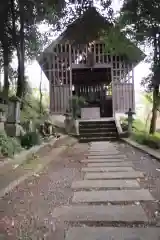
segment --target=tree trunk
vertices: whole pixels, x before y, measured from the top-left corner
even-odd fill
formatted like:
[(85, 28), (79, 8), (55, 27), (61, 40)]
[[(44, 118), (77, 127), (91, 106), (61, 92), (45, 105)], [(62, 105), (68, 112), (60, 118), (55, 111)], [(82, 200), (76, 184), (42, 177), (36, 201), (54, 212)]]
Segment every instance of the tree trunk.
[(24, 63), (25, 59), (25, 55), (24, 38), (24, 26), (23, 7), (23, 1), (19, 1), (20, 18), (20, 44), (19, 53), (17, 50), (18, 62), (18, 74), (17, 89), (16, 96), (20, 98), (24, 97), (23, 96), (25, 86), (25, 68)]
[(154, 134), (156, 130), (157, 113), (158, 104), (159, 92), (159, 86), (154, 86), (153, 93), (153, 101), (152, 116), (150, 126), (150, 134)]
[(4, 79), (3, 94), (6, 99), (7, 99), (9, 94), (9, 75), (8, 71), (9, 67), (9, 59), (8, 46), (6, 43), (3, 47), (3, 52), (4, 68)]
[(43, 97), (42, 90), (42, 77), (41, 77), (39, 89), (40, 97), (39, 107), (40, 111), (40, 115), (42, 115), (43, 110), (42, 101)]

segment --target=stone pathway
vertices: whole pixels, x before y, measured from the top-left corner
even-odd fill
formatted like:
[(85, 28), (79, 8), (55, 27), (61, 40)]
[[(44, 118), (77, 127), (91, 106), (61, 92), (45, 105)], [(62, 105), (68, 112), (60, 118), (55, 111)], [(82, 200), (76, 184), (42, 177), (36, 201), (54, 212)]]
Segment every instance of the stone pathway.
[(148, 189), (142, 189), (139, 183), (140, 179), (145, 179), (145, 173), (139, 171), (135, 171), (132, 164), (126, 156), (119, 153), (116, 144), (105, 142), (95, 142), (90, 145), (86, 158), (81, 161), (85, 165), (82, 169), (82, 174), (84, 174), (84, 180), (78, 181), (72, 183), (72, 189), (75, 191), (72, 199), (72, 204), (68, 206), (64, 206), (54, 209), (53, 216), (58, 219), (63, 219), (65, 223), (67, 223), (69, 227), (65, 234), (65, 240), (147, 240), (160, 240), (160, 228), (156, 227), (155, 221), (151, 221), (141, 204), (155, 201), (154, 197), (151, 194)]

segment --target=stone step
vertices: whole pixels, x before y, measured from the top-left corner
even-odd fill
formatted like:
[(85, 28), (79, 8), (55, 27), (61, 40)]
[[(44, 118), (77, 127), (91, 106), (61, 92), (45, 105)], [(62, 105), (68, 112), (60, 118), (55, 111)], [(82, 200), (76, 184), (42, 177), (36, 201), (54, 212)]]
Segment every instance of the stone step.
[(112, 153), (116, 151), (116, 152), (120, 154), (119, 151), (115, 150), (111, 151), (112, 150), (107, 150), (103, 151), (105, 150), (101, 151), (103, 150), (97, 151), (89, 150), (88, 153), (89, 156), (90, 154), (93, 155), (103, 154), (106, 155), (109, 153)]
[(103, 151), (101, 152), (114, 151), (118, 151), (119, 152), (118, 148), (110, 146), (109, 147), (103, 148), (98, 148), (92, 147), (88, 148), (88, 151), (94, 152), (98, 152)]
[(118, 133), (117, 136), (112, 137), (110, 136), (106, 137), (102, 136), (92, 137), (81, 137), (80, 135), (79, 140), (79, 142), (84, 143), (89, 143), (95, 141), (97, 142), (98, 140), (99, 142), (104, 141), (104, 140), (109, 142), (110, 141), (117, 142), (118, 138)]
[(86, 168), (82, 168), (82, 172), (127, 172), (136, 171), (131, 167), (84, 167)]
[(144, 173), (137, 171), (133, 171), (135, 172), (113, 172), (97, 173), (86, 173), (84, 178), (89, 180), (93, 179), (97, 180), (98, 179), (104, 180), (102, 179), (131, 179), (144, 178)]
[(100, 156), (113, 155), (122, 155), (120, 154), (119, 153), (118, 151), (107, 151), (103, 152), (105, 151), (101, 152), (103, 151), (96, 152), (92, 152), (90, 151), (85, 155), (90, 156)]
[(135, 190), (118, 190), (100, 191), (86, 191), (74, 192), (74, 195), (72, 201), (74, 203), (105, 203), (110, 202), (114, 203), (119, 202), (117, 203), (124, 202), (145, 201), (153, 201), (154, 199), (151, 194), (147, 189), (137, 189)]
[(111, 163), (122, 162), (120, 163), (124, 162), (124, 159), (118, 159), (114, 158), (110, 159), (104, 158), (106, 159), (103, 158), (99, 158), (101, 159), (85, 159), (80, 161), (83, 163), (105, 163), (103, 162), (107, 163), (105, 162), (110, 163)]
[(94, 227), (88, 227), (84, 226), (86, 227), (77, 227), (69, 228), (68, 232), (66, 234), (65, 240), (113, 240), (159, 240), (160, 238), (160, 228), (152, 228), (154, 227), (148, 228), (124, 228), (121, 227), (119, 228)]
[(115, 155), (111, 154), (112, 155), (106, 154), (108, 155), (98, 155), (94, 156), (90, 155), (84, 155), (89, 159), (115, 159), (113, 158), (120, 159), (126, 159), (126, 156), (125, 155), (113, 154)]
[(98, 189), (104, 188), (109, 189), (115, 188), (120, 189), (128, 189), (132, 188), (137, 189), (135, 188), (140, 188), (140, 187), (139, 183), (135, 180), (84, 180), (80, 181), (77, 181), (73, 182), (71, 187), (75, 190), (84, 189), (84, 190), (95, 189), (95, 188)]
[(112, 223), (141, 223), (148, 222), (148, 219), (142, 207), (140, 206), (134, 206), (130, 205), (124, 206), (103, 206), (83, 205), (76, 205), (72, 206), (64, 206), (54, 209), (52, 216), (55, 218), (60, 218), (64, 220), (62, 221), (77, 223), (75, 222), (82, 223), (82, 222), (88, 224), (91, 222), (93, 223), (96, 222), (96, 223), (101, 222), (101, 224)]
[(104, 162), (94, 163), (89, 163), (88, 162), (87, 167), (132, 167), (133, 166), (132, 162), (122, 161), (124, 162), (106, 162), (102, 163)]

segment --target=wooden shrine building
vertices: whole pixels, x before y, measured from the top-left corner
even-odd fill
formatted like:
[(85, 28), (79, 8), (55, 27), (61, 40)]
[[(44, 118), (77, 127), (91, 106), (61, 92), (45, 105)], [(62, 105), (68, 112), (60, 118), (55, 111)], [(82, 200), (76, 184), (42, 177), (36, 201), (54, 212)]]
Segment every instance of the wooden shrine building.
[(111, 54), (110, 49), (106, 49), (106, 43), (102, 36), (102, 30), (104, 29), (113, 27), (105, 18), (100, 15), (94, 7), (91, 7), (78, 19), (73, 23), (61, 34), (59, 38), (50, 45), (41, 55), (38, 60), (50, 83), (50, 110), (51, 114), (65, 114), (69, 106), (69, 100), (73, 94), (79, 96), (83, 96), (86, 100), (88, 104), (87, 109), (84, 108), (80, 118), (87, 119), (91, 118), (93, 119), (114, 117), (116, 113), (125, 113), (130, 107), (134, 112), (135, 108), (134, 85), (134, 67), (144, 58), (144, 54), (135, 46), (127, 40), (132, 47), (133, 52), (136, 53), (136, 57), (132, 60), (128, 60), (125, 54)]

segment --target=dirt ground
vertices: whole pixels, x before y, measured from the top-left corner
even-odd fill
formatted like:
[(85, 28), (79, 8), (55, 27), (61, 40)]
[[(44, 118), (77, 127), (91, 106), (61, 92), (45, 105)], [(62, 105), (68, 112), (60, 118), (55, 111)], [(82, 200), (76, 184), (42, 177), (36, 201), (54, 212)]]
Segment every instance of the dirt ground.
[[(78, 144), (71, 148), (71, 147), (56, 159), (53, 160), (51, 164), (40, 173), (30, 178), (21, 184), (9, 194), (0, 200), (0, 232), (2, 235), (0, 239), (11, 240), (39, 240), (43, 239), (50, 240), (63, 240), (64, 238), (63, 224), (55, 225), (52, 214), (53, 210), (55, 207), (70, 203), (73, 194), (70, 188), (72, 181), (82, 179), (80, 160), (84, 158), (84, 154), (87, 152), (88, 144)], [(143, 187), (149, 188), (154, 197), (158, 200), (154, 201), (156, 202), (144, 204), (143, 206), (151, 220), (151, 225), (153, 220), (155, 225), (160, 223), (160, 213), (159, 215), (160, 207), (160, 170), (160, 163), (156, 160), (141, 152), (121, 142), (119, 146), (121, 153), (125, 153), (130, 161), (133, 161), (136, 170), (140, 170), (146, 172), (146, 176), (145, 181), (140, 182)]]
[(80, 168), (81, 166), (79, 161), (82, 157), (87, 149), (87, 145), (80, 145), (78, 144), (73, 147), (68, 149), (58, 158), (53, 160), (51, 164), (42, 172), (32, 177), (21, 184), (9, 194), (3, 198), (0, 202), (0, 232), (2, 236), (0, 234), (0, 239), (10, 240), (29, 239), (35, 240), (46, 239), (53, 239), (55, 228), (55, 224), (53, 221), (52, 212), (55, 207), (60, 206), (69, 202), (72, 197), (72, 192), (70, 188), (72, 181), (81, 178)]

